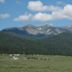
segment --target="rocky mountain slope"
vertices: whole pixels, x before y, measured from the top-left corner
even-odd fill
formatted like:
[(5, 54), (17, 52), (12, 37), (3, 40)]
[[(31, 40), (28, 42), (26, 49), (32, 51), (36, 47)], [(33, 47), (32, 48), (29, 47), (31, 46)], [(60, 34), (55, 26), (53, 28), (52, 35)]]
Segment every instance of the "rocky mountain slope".
[(25, 38), (29, 38), (27, 37), (32, 38), (43, 38), (52, 36), (60, 34), (64, 32), (72, 32), (71, 28), (69, 28), (65, 27), (67, 28), (55, 27), (48, 25), (38, 26), (34, 26), (28, 25), (30, 26), (19, 27), (6, 29), (2, 30), (2, 32), (5, 32), (13, 35), (18, 37)]
[[(4, 31), (1, 32), (0, 33), (0, 53), (5, 53), (10, 54), (8, 53), (12, 53), (16, 54), (14, 53), (27, 54), (41, 54), (45, 55), (43, 54), (52, 55), (72, 55), (72, 32), (67, 31), (66, 33), (66, 31), (62, 33), (59, 33), (59, 34), (48, 37), (48, 36), (45, 37), (40, 39), (33, 39), (37, 37), (34, 37), (37, 35), (33, 35), (35, 36), (31, 38), (30, 37), (26, 38), (21, 38), (15, 35), (12, 35), (10, 32), (12, 31), (8, 32)], [(27, 33), (26, 31), (27, 35), (30, 35)], [(40, 38), (41, 36), (40, 37), (38, 36)]]

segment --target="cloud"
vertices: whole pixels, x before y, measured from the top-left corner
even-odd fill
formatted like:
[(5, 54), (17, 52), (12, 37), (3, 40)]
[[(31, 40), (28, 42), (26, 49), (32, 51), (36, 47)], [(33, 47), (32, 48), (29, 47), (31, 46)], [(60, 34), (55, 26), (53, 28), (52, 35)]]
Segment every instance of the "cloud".
[(72, 19), (72, 5), (70, 4), (68, 4), (64, 6), (63, 9), (62, 9), (58, 11), (52, 11), (52, 14), (54, 18), (59, 19)]
[(33, 11), (39, 11), (34, 13), (36, 14), (29, 14), (31, 13), (27, 14), (24, 14), (19, 16), (14, 19), (16, 21), (26, 21), (33, 20), (36, 21), (34, 20), (39, 21), (48, 21), (62, 19), (62, 20), (65, 19), (72, 19), (72, 4), (66, 4), (65, 6), (61, 7), (51, 5), (47, 6), (49, 5), (45, 5), (40, 1), (30, 1), (28, 4), (28, 8)]
[(4, 0), (0, 0), (0, 3), (4, 3), (6, 1)]
[(68, 17), (62, 12), (64, 11), (54, 11), (56, 12), (52, 12), (52, 15), (51, 13), (53, 20), (58, 19), (66, 19)]
[(64, 9), (64, 14), (66, 14), (68, 16), (72, 17), (72, 5), (70, 4), (69, 4), (65, 6)]
[[(51, 5), (45, 5), (43, 2), (39, 1), (31, 1), (27, 4), (29, 5), (27, 6), (29, 10), (41, 12), (51, 12), (52, 14), (50, 15), (52, 15), (56, 18), (61, 19), (66, 18), (70, 18), (71, 20), (72, 16), (72, 4), (66, 4), (62, 7)], [(39, 14), (38, 14), (39, 16), (43, 16)], [(61, 3), (63, 2), (58, 2)], [(35, 15), (37, 16), (37, 14)]]
[(47, 7), (46, 11), (52, 11), (50, 12), (55, 11), (60, 11), (62, 9), (60, 7), (51, 5)]
[(38, 12), (40, 13), (32, 14), (24, 14), (19, 16), (15, 18), (14, 17), (14, 21), (30, 21), (28, 20), (32, 21), (36, 21), (34, 20), (39, 21), (47, 21), (52, 20), (52, 15), (46, 13)]
[(0, 15), (0, 19), (5, 19), (10, 17), (10, 14), (6, 13), (1, 13)]
[[(35, 19), (41, 19), (41, 18), (46, 20), (55, 20), (55, 19), (72, 19), (72, 5), (70, 4), (65, 5), (63, 8), (60, 8), (58, 9), (58, 7), (56, 9), (55, 8), (53, 8), (53, 6), (50, 9), (52, 10), (50, 10), (52, 12), (49, 14), (49, 13), (45, 13), (43, 14), (43, 13), (39, 13), (35, 15)], [(54, 10), (53, 10), (54, 9)], [(39, 18), (38, 18), (39, 17)], [(46, 19), (45, 18), (46, 18)]]
[(64, 19), (69, 18), (67, 16), (60, 12), (52, 12), (51, 14), (39, 12), (40, 13), (35, 14), (32, 18), (32, 20), (41, 21), (49, 21), (53, 20)]
[(57, 12), (54, 12), (51, 14), (39, 12), (35, 14), (24, 14), (19, 16), (14, 19), (14, 21), (30, 21), (28, 20), (33, 21), (49, 21), (59, 19), (64, 19), (66, 16), (61, 13)]
[[(28, 9), (32, 10), (33, 11), (38, 11), (40, 13), (35, 14), (32, 19), (35, 20), (46, 21), (58, 19), (63, 19), (67, 17), (64, 13), (64, 10), (65, 8), (62, 9), (61, 7), (52, 5), (45, 5), (43, 2), (39, 1), (30, 1), (28, 4)], [(45, 12), (51, 12), (51, 14), (47, 13)], [(66, 5), (65, 7), (67, 8)], [(42, 13), (43, 12), (45, 13)]]
[(27, 5), (28, 9), (29, 9), (33, 11), (53, 11), (60, 10), (60, 8), (56, 6), (50, 5), (51, 6), (47, 5), (46, 5), (40, 1), (31, 1), (28, 3), (28, 7)]
[(52, 20), (52, 16), (51, 15), (46, 13), (40, 13), (42, 12), (35, 14), (32, 19), (34, 20), (45, 21)]
[(22, 15), (21, 15), (15, 18), (14, 21), (26, 21), (30, 20), (30, 19), (32, 15), (33, 14), (24, 14)]
[(43, 3), (40, 1), (31, 1), (28, 3), (28, 7), (30, 10), (37, 11), (42, 11), (43, 9), (42, 10), (43, 6)]

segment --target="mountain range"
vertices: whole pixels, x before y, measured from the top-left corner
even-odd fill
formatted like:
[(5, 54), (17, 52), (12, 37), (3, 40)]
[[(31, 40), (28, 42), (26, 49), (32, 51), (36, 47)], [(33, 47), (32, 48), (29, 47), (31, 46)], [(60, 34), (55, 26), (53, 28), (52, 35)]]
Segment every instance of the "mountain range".
[(34, 37), (35, 39), (35, 37), (39, 38), (37, 37), (42, 38), (43, 38), (52, 36), (60, 34), (64, 32), (72, 32), (72, 26), (68, 26), (67, 28), (67, 26), (62, 28), (60, 27), (56, 27), (52, 26), (45, 24), (47, 25), (40, 26), (36, 27), (38, 26), (30, 26), (32, 25), (22, 27), (10, 28), (2, 30), (2, 32), (5, 32), (13, 35), (16, 36), (23, 38), (30, 37)]
[(40, 26), (34, 26), (28, 25), (30, 26), (19, 27), (13, 28), (9, 28), (5, 29), (0, 32), (0, 53), (18, 53), (33, 54), (48, 54), (53, 55), (51, 54), (60, 55), (72, 55), (72, 25), (70, 26), (60, 27), (56, 27), (48, 25)]

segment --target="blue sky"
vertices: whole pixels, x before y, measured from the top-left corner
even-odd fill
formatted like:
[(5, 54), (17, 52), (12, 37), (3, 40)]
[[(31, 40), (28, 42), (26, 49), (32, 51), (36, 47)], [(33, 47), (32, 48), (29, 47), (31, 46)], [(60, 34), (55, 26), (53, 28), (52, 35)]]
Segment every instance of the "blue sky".
[(40, 25), (49, 24), (55, 26), (62, 26), (71, 25), (72, 23), (72, 0), (0, 0), (0, 30), (3, 29), (11, 27), (17, 27), (27, 25), (36, 25), (36, 26)]

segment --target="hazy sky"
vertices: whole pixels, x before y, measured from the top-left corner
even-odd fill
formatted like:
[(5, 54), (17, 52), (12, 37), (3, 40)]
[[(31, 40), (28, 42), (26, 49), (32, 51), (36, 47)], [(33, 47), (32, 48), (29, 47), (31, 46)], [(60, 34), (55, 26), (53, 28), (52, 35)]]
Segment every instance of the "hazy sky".
[(72, 0), (0, 0), (0, 30), (5, 28), (12, 27), (21, 26), (28, 25), (32, 24), (33, 25), (37, 25), (35, 26), (39, 25), (48, 24), (56, 26), (63, 26), (71, 24), (70, 25), (72, 24)]

